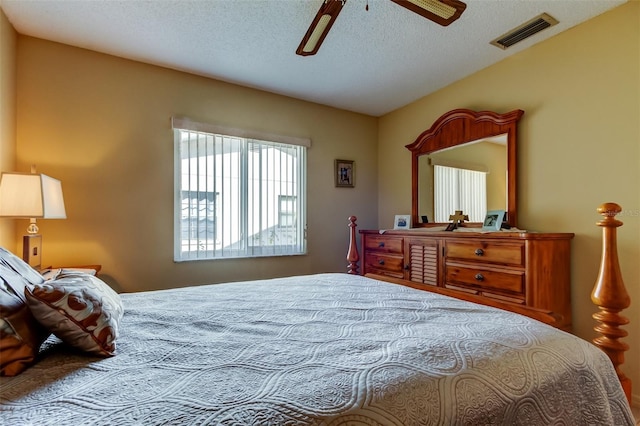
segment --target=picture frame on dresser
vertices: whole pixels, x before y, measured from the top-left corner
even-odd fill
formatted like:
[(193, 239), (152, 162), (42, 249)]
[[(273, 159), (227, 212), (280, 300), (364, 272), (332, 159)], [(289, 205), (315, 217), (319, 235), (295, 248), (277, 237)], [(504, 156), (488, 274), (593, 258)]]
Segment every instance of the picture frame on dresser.
[(411, 227), (411, 215), (395, 215), (394, 224), (394, 228), (395, 230), (402, 229), (410, 229)]
[(483, 222), (482, 230), (487, 231), (499, 231), (504, 220), (505, 214), (505, 210), (491, 210), (486, 212), (485, 218)]

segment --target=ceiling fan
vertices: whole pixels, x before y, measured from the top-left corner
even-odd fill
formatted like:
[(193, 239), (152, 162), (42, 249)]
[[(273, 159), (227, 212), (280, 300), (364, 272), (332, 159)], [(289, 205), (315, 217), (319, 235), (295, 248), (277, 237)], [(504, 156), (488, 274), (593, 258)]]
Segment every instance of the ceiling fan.
[[(316, 54), (329, 31), (347, 0), (323, 0), (322, 4), (296, 51), (296, 55), (307, 56)], [(458, 0), (390, 0), (395, 3), (424, 17), (443, 26), (447, 26), (459, 18), (465, 9), (466, 4)]]

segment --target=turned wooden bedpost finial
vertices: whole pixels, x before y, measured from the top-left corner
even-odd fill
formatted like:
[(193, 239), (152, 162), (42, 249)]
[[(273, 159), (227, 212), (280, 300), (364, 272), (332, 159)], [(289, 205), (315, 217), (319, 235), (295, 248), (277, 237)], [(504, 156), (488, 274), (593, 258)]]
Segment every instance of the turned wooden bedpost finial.
[(618, 259), (616, 228), (624, 224), (614, 217), (623, 210), (617, 203), (604, 203), (597, 210), (604, 218), (596, 223), (603, 228), (603, 246), (601, 263), (598, 278), (590, 298), (599, 307), (599, 311), (592, 316), (600, 323), (593, 328), (600, 335), (592, 341), (607, 354), (611, 360), (629, 402), (631, 401), (631, 380), (620, 370), (620, 366), (624, 361), (624, 352), (630, 348), (627, 344), (619, 340), (629, 333), (619, 327), (629, 323), (628, 319), (618, 313), (630, 305), (630, 298), (627, 292), (623, 281)]
[(351, 216), (348, 218), (349, 222), (348, 226), (350, 229), (350, 237), (348, 253), (346, 258), (348, 262), (347, 270), (348, 274), (353, 274), (358, 275), (359, 273), (358, 269), (359, 269), (358, 263), (359, 257), (356, 240), (356, 231), (357, 223), (356, 225), (357, 216)]

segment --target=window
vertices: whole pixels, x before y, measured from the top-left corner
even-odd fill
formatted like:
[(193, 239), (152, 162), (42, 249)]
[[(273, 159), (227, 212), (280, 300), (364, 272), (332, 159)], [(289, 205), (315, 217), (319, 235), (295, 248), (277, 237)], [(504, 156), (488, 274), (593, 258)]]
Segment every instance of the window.
[(174, 257), (175, 261), (305, 254), (306, 250), (305, 224), (306, 220), (306, 150), (309, 145), (308, 140), (269, 135), (260, 135), (236, 129), (229, 129), (173, 118), (175, 148), (175, 226)]
[(437, 209), (434, 213), (435, 215), (435, 222), (449, 222), (449, 216), (457, 210), (461, 210), (469, 216), (469, 221), (474, 222), (483, 222), (487, 209), (486, 176), (485, 172), (463, 169), (459, 168), (434, 165), (434, 196)]
[(181, 236), (182, 240), (197, 240), (200, 234), (207, 236), (207, 229), (213, 232), (212, 240), (216, 240), (216, 227), (215, 222), (216, 216), (215, 199), (217, 194), (210, 192), (186, 191), (181, 191)]
[(295, 226), (295, 222), (296, 218), (295, 214), (296, 210), (296, 196), (279, 195), (279, 220), (278, 222), (280, 227), (290, 227)]

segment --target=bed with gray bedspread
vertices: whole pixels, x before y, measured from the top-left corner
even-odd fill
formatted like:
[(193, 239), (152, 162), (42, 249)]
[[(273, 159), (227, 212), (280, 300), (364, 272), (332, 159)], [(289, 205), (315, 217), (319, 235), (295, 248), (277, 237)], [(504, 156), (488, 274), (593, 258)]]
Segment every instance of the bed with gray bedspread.
[(0, 416), (6, 425), (199, 425), (222, 424), (247, 425), (481, 425), (512, 425), (585, 424), (633, 425), (632, 415), (608, 357), (592, 344), (564, 332), (519, 315), (389, 283), (343, 274), (323, 274), (268, 280), (222, 284), (121, 295), (125, 306), (116, 356), (104, 359), (74, 352), (52, 336), (46, 343), (38, 363), (16, 377), (0, 379)]

